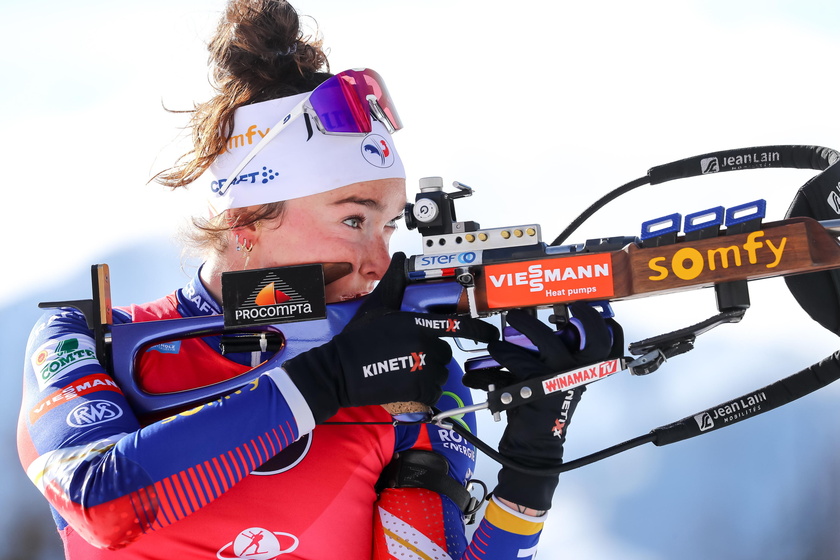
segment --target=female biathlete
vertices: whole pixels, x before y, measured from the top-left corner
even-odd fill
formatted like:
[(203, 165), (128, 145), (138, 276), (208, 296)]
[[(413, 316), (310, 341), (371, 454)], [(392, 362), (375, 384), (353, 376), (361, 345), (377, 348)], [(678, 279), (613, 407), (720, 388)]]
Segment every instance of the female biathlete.
[[(451, 486), (463, 487), (474, 473), (475, 448), (454, 440), (450, 431), (430, 424), (395, 425), (383, 404), (410, 401), (447, 407), (453, 397), (472, 402), (446, 337), (456, 336), (484, 342), (513, 378), (538, 375), (605, 358), (612, 350), (610, 332), (600, 316), (586, 307), (574, 309), (584, 326), (586, 345), (570, 349), (542, 323), (525, 313), (510, 313), (509, 321), (537, 343), (539, 355), (501, 341), (494, 326), (476, 319), (460, 318), (455, 329), (443, 329), (440, 317), (400, 311), (405, 256), (389, 254), (389, 240), (406, 203), (404, 169), (391, 137), (402, 125), (380, 76), (369, 69), (331, 74), (319, 40), (303, 36), (296, 11), (283, 0), (231, 0), (209, 45), (216, 95), (195, 109), (191, 122), (195, 150), (156, 179), (165, 185), (203, 190), (209, 199), (209, 218), (196, 220), (191, 241), (203, 249), (204, 263), (186, 286), (154, 302), (114, 309), (115, 324), (221, 314), (222, 273), (310, 263), (350, 263), (352, 271), (325, 286), (327, 302), (362, 301), (339, 334), (319, 347), (309, 340), (286, 340), (287, 347), (304, 350), (283, 362), (261, 350), (222, 354), (218, 336), (181, 340), (148, 348), (138, 362), (140, 385), (149, 393), (170, 393), (218, 383), (259, 366), (253, 380), (232, 393), (159, 419), (133, 409), (95, 354), (93, 336), (81, 313), (68, 307), (47, 312), (33, 330), (28, 344), (18, 444), (22, 465), (51, 506), (68, 559), (359, 558), (511, 559), (533, 557), (558, 476), (529, 476), (504, 466), (481, 521), (469, 540), (465, 528), (466, 508)], [(557, 467), (561, 462), (563, 436), (580, 394), (575, 392), (518, 408), (509, 414), (500, 452), (527, 467)], [(394, 472), (405, 458), (422, 462), (439, 480), (409, 488)], [(462, 420), (475, 432), (472, 414)]]

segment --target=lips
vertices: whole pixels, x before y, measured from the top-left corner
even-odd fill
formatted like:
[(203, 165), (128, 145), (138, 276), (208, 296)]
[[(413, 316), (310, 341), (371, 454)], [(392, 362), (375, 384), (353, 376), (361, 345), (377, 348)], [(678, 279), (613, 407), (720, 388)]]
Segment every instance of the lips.
[(369, 294), (374, 288), (377, 282), (370, 282), (360, 278), (347, 278), (348, 282), (336, 282), (327, 286), (327, 302), (345, 302), (355, 300)]
[(340, 296), (340, 301), (350, 301), (364, 296), (369, 294), (371, 292), (365, 291), (367, 292), (362, 292), (352, 295), (344, 295)]

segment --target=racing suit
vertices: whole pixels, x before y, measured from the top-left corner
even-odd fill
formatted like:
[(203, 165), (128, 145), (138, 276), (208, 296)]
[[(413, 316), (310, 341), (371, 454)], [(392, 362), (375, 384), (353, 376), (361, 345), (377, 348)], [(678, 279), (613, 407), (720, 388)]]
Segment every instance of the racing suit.
[[(45, 313), (30, 335), (24, 369), (24, 393), (18, 428), (18, 450), (23, 467), (50, 504), (68, 559), (136, 558), (227, 559), (419, 558), (490, 559), (533, 557), (542, 520), (520, 515), (492, 499), (470, 542), (465, 535), (464, 515), (449, 498), (426, 489), (392, 488), (377, 493), (375, 486), (384, 468), (402, 451), (413, 449), (435, 451), (447, 459), (449, 475), (463, 485), (472, 475), (475, 463), (475, 448), (452, 431), (426, 424), (394, 426), (391, 416), (379, 405), (342, 409), (326, 423), (315, 426), (304, 400), (284, 372), (258, 376), (231, 394), (163, 418), (151, 418), (132, 410), (123, 394), (137, 388), (119, 387), (96, 358), (92, 334), (81, 312), (67, 308)], [(270, 357), (266, 352), (221, 355), (217, 336), (160, 343), (143, 351), (136, 366), (139, 388), (150, 393), (168, 393), (213, 384), (245, 372)], [(220, 314), (221, 310), (196, 276), (183, 288), (157, 301), (113, 310), (115, 324)], [(454, 360), (439, 408), (471, 404), (470, 392), (460, 382), (460, 370)], [(475, 433), (475, 419), (471, 413), (461, 420)]]

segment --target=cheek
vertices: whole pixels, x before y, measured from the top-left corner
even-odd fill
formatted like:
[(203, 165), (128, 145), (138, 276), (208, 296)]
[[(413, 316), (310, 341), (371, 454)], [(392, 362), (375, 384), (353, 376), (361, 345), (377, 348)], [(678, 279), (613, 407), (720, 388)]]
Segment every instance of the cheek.
[(306, 236), (300, 237), (296, 235), (283, 235), (281, 236), (275, 236), (270, 239), (262, 240), (267, 243), (265, 250), (267, 266), (282, 266), (300, 264), (305, 263), (304, 257), (308, 254), (312, 254), (313, 247), (309, 246), (310, 241)]
[(289, 229), (262, 241), (266, 243), (265, 252), (265, 266), (284, 266), (317, 262), (348, 262), (352, 264), (355, 272), (365, 253), (371, 251), (368, 243), (356, 242), (336, 234), (331, 235), (328, 230), (309, 227), (302, 227), (295, 230)]
[(383, 236), (385, 243), (386, 246), (389, 246), (391, 239), (396, 231), (396, 229), (397, 228), (387, 229)]

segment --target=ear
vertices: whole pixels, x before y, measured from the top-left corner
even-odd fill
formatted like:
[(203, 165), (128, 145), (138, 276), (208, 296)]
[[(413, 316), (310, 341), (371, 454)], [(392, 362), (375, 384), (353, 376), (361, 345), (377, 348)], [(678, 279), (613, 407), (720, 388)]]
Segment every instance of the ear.
[(241, 219), (241, 212), (237, 209), (229, 209), (225, 211), (224, 219), (229, 229), (230, 240), (233, 244), (237, 244), (237, 239), (241, 243), (247, 241), (251, 246), (256, 245), (263, 229), (259, 221), (243, 225), (237, 225)]

